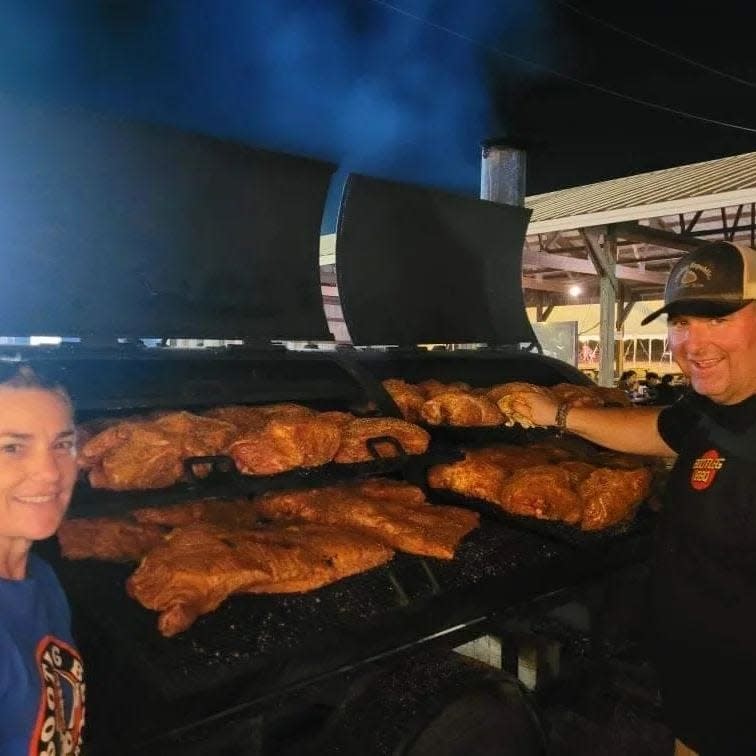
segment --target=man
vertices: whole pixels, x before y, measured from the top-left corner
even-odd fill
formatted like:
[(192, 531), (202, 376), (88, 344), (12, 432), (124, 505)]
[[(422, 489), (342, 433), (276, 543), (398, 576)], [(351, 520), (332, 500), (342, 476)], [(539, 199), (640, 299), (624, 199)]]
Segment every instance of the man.
[(656, 404), (657, 389), (660, 383), (659, 375), (653, 371), (647, 371), (645, 377), (644, 403), (649, 404)]
[(658, 406), (667, 406), (673, 404), (683, 392), (673, 385), (674, 376), (671, 374), (664, 374), (661, 378), (657, 386), (655, 386), (655, 395), (653, 401), (648, 403)]
[(690, 383), (691, 390), (671, 407), (595, 408), (561, 406), (535, 394), (523, 394), (515, 407), (538, 425), (559, 427), (607, 447), (627, 452), (677, 457), (666, 489), (652, 591), (652, 606), (655, 653), (668, 720), (677, 737), (676, 753), (724, 756), (756, 753), (756, 431), (756, 250), (724, 241), (704, 245), (681, 259), (672, 270), (666, 287), (664, 307), (645, 318), (644, 324), (666, 313), (671, 353)]

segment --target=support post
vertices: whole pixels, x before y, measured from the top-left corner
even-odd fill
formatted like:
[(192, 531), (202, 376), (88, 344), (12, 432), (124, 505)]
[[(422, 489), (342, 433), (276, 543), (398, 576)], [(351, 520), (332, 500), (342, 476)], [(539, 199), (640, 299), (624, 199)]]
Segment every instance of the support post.
[[(616, 306), (619, 293), (619, 284), (615, 276), (616, 260), (616, 236), (615, 231), (594, 227), (580, 230), (586, 245), (586, 248), (600, 278), (600, 359), (598, 383), (603, 386), (612, 386), (614, 382), (614, 365), (616, 314)], [(603, 246), (600, 240), (603, 234)]]

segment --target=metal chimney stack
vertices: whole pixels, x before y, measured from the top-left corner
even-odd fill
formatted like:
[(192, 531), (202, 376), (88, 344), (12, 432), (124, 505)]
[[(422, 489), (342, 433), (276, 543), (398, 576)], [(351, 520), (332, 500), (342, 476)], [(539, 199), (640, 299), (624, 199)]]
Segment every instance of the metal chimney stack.
[(523, 206), (525, 195), (526, 167), (526, 154), (524, 150), (500, 140), (491, 140), (483, 143), (482, 148), (481, 180), (480, 197), (487, 200), (517, 206)]

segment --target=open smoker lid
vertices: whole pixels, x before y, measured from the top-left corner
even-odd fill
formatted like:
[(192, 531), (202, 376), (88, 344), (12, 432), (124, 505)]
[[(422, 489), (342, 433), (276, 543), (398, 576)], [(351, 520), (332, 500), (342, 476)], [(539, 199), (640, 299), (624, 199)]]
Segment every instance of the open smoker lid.
[(318, 161), (252, 149), (244, 145), (150, 125), (106, 119), (92, 114), (21, 104), (0, 95), (0, 225), (3, 248), (3, 275), (0, 287), (0, 336), (54, 335), (112, 340), (118, 337), (156, 337), (240, 339), (258, 343), (273, 340), (331, 340), (321, 298), (319, 272), (319, 237), (326, 192), (335, 166)]
[(433, 343), (486, 343), (490, 345), (509, 345), (538, 342), (526, 315), (521, 283), (521, 257), (530, 210), (416, 186), (352, 174), (348, 177), (341, 204), (336, 243), (336, 266), (340, 299), (347, 326), (354, 344), (408, 346)]

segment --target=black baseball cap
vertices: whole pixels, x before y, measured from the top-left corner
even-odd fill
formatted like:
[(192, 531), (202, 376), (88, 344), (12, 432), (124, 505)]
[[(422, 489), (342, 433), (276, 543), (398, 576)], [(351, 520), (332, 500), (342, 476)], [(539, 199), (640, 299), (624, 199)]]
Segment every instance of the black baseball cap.
[(737, 311), (756, 298), (756, 250), (744, 245), (723, 241), (706, 243), (678, 260), (672, 270), (666, 283), (663, 307), (653, 312), (642, 320), (640, 324), (645, 325), (663, 313), (670, 316), (685, 315), (705, 317), (719, 317)]

